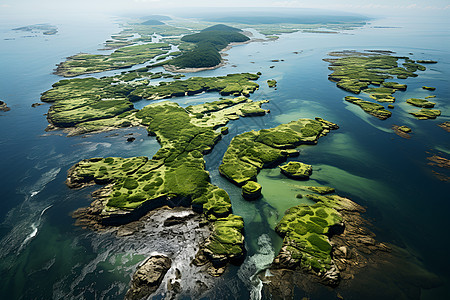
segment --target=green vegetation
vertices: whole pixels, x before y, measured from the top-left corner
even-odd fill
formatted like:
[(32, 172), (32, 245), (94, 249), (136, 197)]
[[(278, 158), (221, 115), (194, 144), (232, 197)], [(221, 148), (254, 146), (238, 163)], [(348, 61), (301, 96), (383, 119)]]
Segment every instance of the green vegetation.
[(409, 133), (412, 132), (411, 128), (410, 128), (406, 126), (399, 126), (397, 129), (405, 133)]
[(138, 45), (125, 47), (118, 49), (109, 55), (79, 54), (70, 57), (65, 61), (59, 64), (56, 71), (56, 74), (66, 77), (72, 77), (80, 75), (130, 67), (134, 65), (144, 63), (158, 56), (158, 55), (167, 54), (170, 49), (169, 45), (165, 43), (149, 43), (151, 44)]
[(382, 105), (378, 104), (368, 101), (363, 100), (359, 98), (351, 96), (346, 96), (345, 99), (346, 101), (359, 106), (367, 113), (376, 117), (382, 120), (384, 120), (390, 117), (392, 113), (391, 112), (386, 110)]
[(295, 179), (309, 179), (312, 173), (312, 166), (299, 162), (295, 162), (293, 161), (279, 167), (281, 172), (282, 173), (288, 177)]
[(421, 110), (414, 112), (409, 113), (417, 118), (417, 119), (422, 120), (431, 119), (435, 119), (436, 117), (441, 115), (441, 111), (436, 109), (432, 109), (422, 108)]
[(322, 195), (333, 193), (335, 192), (335, 189), (331, 187), (323, 186), (308, 186), (307, 189)]
[(272, 87), (276, 87), (277, 85), (277, 81), (273, 79), (271, 80), (267, 80), (268, 86), (272, 88)]
[(148, 20), (144, 22), (141, 23), (141, 25), (164, 25), (164, 23), (158, 20), (153, 19), (149, 19), (151, 20)]
[(433, 64), (437, 63), (437, 61), (431, 60), (417, 60), (417, 63)]
[(422, 89), (428, 90), (430, 91), (434, 91), (437, 89), (434, 87), (423, 86)]
[(247, 132), (234, 137), (223, 158), (223, 161), (219, 168), (219, 173), (235, 184), (240, 186), (244, 185), (247, 181), (255, 180), (257, 174), (261, 168), (273, 166), (278, 164), (290, 156), (298, 155), (298, 151), (293, 148), (302, 144), (315, 144), (320, 136), (324, 135), (332, 129), (338, 129), (337, 125), (330, 122), (305, 119), (300, 119), (286, 124), (283, 124), (271, 129), (265, 129), (258, 131)]
[(237, 96), (241, 95), (248, 96), (260, 87), (259, 85), (252, 81), (259, 79), (258, 75), (247, 73), (240, 74), (228, 74), (227, 76), (215, 77), (193, 77), (183, 81), (182, 80), (161, 84), (158, 86), (139, 86), (129, 95), (135, 99), (140, 99), (142, 98), (152, 100), (162, 99), (197, 94), (203, 92), (218, 92), (222, 95), (232, 95)]
[(411, 99), (407, 99), (406, 102), (411, 105), (424, 108), (432, 108), (437, 104), (424, 99), (410, 98)]
[(323, 274), (333, 266), (331, 254), (332, 247), (329, 242), (327, 235), (329, 232), (330, 227), (338, 225), (342, 222), (342, 218), (338, 211), (321, 202), (310, 206), (306, 205), (299, 205), (291, 208), (286, 211), (285, 215), (275, 228), (277, 233), (284, 238), (281, 252), (290, 257), (290, 263), (304, 270)]
[(261, 197), (262, 186), (258, 183), (254, 181), (247, 181), (242, 187), (242, 196), (247, 200), (253, 200), (257, 199)]
[(219, 52), (233, 42), (245, 42), (249, 40), (249, 38), (240, 33), (240, 29), (235, 28), (224, 25), (216, 25), (211, 27), (210, 27), (203, 30), (199, 33), (183, 36), (180, 41), (196, 44), (195, 48), (190, 51), (185, 53), (178, 57), (171, 60), (169, 64), (179, 68), (194, 68), (215, 67), (221, 63), (221, 56)]
[[(135, 117), (135, 111), (131, 102), (141, 98), (137, 95), (145, 95), (151, 99), (159, 99), (173, 96), (190, 95), (196, 94), (199, 89), (206, 91), (217, 91), (223, 94), (249, 94), (258, 88), (258, 84), (252, 81), (259, 78), (253, 74), (232, 74), (223, 77), (193, 78), (183, 81), (164, 82), (157, 86), (148, 86), (150, 80), (158, 78), (174, 78), (175, 76), (171, 74), (148, 72), (147, 68), (126, 72), (112, 77), (64, 79), (54, 84), (51, 89), (43, 93), (41, 100), (45, 102), (53, 102), (47, 117), (52, 125), (59, 127), (77, 127), (73, 134), (96, 131), (108, 128), (115, 128), (139, 125), (141, 121)], [(196, 125), (216, 128), (225, 125), (228, 121), (243, 116), (264, 115), (266, 111), (260, 108), (265, 101), (254, 102), (244, 97), (233, 99), (227, 99), (188, 108), (192, 114), (197, 116), (190, 121)], [(177, 78), (181, 78), (180, 74)]]
[(386, 87), (380, 87), (378, 88), (368, 88), (364, 90), (364, 92), (370, 94), (370, 98), (371, 98), (379, 102), (388, 102), (392, 103), (395, 102), (395, 97), (391, 96), (396, 90), (392, 88)]

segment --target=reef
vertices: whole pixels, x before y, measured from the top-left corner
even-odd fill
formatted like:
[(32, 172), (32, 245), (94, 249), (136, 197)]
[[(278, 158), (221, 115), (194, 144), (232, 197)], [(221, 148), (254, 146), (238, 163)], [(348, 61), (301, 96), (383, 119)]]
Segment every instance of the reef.
[(428, 101), (429, 100), (414, 98), (409, 98), (411, 99), (407, 99), (406, 102), (411, 105), (418, 107), (427, 108), (432, 108), (434, 107), (436, 103)]
[(392, 128), (397, 135), (404, 138), (409, 139), (411, 137), (409, 133), (413, 132), (412, 131), (410, 127), (404, 126), (392, 125)]
[(279, 166), (281, 173), (293, 179), (309, 179), (312, 173), (312, 166), (304, 163), (291, 161), (287, 164)]
[(449, 121), (445, 121), (447, 122), (444, 122), (440, 124), (438, 124), (438, 126), (448, 132), (450, 132), (450, 123)]
[(5, 102), (0, 100), (0, 111), (4, 111), (5, 112), (10, 110), (10, 106), (9, 108)]
[(271, 129), (265, 129), (258, 131), (247, 132), (234, 137), (223, 158), (222, 164), (219, 167), (220, 174), (238, 186), (242, 186), (248, 181), (255, 181), (257, 175), (260, 169), (277, 165), (291, 156), (296, 156), (299, 152), (294, 148), (302, 144), (316, 144), (319, 138), (327, 133), (331, 130), (339, 128), (336, 124), (317, 118), (316, 120), (302, 119), (285, 124), (283, 124)]
[(436, 109), (432, 109), (422, 108), (421, 110), (414, 112), (410, 112), (410, 114), (420, 120), (435, 119), (436, 117), (441, 115), (441, 111)]
[(367, 113), (376, 117), (382, 120), (389, 118), (392, 114), (391, 112), (386, 110), (382, 105), (368, 101), (363, 100), (359, 98), (352, 96), (346, 96), (345, 99), (346, 101), (357, 105)]

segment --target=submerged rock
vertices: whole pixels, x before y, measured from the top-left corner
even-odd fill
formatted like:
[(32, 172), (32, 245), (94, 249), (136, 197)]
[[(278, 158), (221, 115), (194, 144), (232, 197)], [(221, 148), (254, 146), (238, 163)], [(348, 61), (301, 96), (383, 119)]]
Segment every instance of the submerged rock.
[(126, 295), (124, 299), (131, 300), (136, 300), (141, 299), (150, 295), (157, 290), (163, 279), (165, 275), (170, 268), (172, 263), (171, 259), (163, 255), (157, 255), (149, 257), (141, 266), (139, 266), (132, 279), (131, 286)]

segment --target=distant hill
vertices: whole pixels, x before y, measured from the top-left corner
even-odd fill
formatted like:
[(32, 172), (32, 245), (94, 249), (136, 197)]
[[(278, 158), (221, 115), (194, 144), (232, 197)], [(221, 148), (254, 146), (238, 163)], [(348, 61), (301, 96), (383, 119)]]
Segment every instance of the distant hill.
[(160, 21), (152, 19), (151, 19), (149, 20), (148, 20), (144, 22), (141, 23), (141, 25), (164, 25), (164, 23)]
[(163, 21), (172, 20), (172, 18), (168, 16), (162, 15), (151, 15), (147, 16), (140, 18), (146, 20), (146, 19), (150, 20), (154, 20)]
[(219, 24), (207, 28), (198, 33), (184, 36), (181, 40), (186, 42), (195, 43), (196, 47), (191, 51), (187, 52), (171, 61), (170, 64), (180, 68), (190, 68), (213, 67), (221, 63), (221, 56), (219, 52), (233, 42), (245, 42), (249, 40), (249, 38), (241, 33), (240, 29), (235, 28), (221, 24)]
[(221, 31), (236, 32), (240, 32), (243, 30), (229, 26), (222, 24), (218, 24), (204, 29), (203, 28), (202, 32), (209, 31)]

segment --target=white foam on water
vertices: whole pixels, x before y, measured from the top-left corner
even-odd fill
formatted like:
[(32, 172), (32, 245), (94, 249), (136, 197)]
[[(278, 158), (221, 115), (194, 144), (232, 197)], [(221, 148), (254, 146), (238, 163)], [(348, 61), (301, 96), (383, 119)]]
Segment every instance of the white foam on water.
[(257, 275), (263, 270), (267, 269), (271, 264), (275, 256), (271, 240), (268, 234), (262, 234), (257, 241), (259, 248), (257, 253), (251, 256), (246, 259), (241, 267), (238, 271), (238, 276), (250, 290), (250, 300), (259, 300), (262, 296), (262, 292), (263, 284)]

